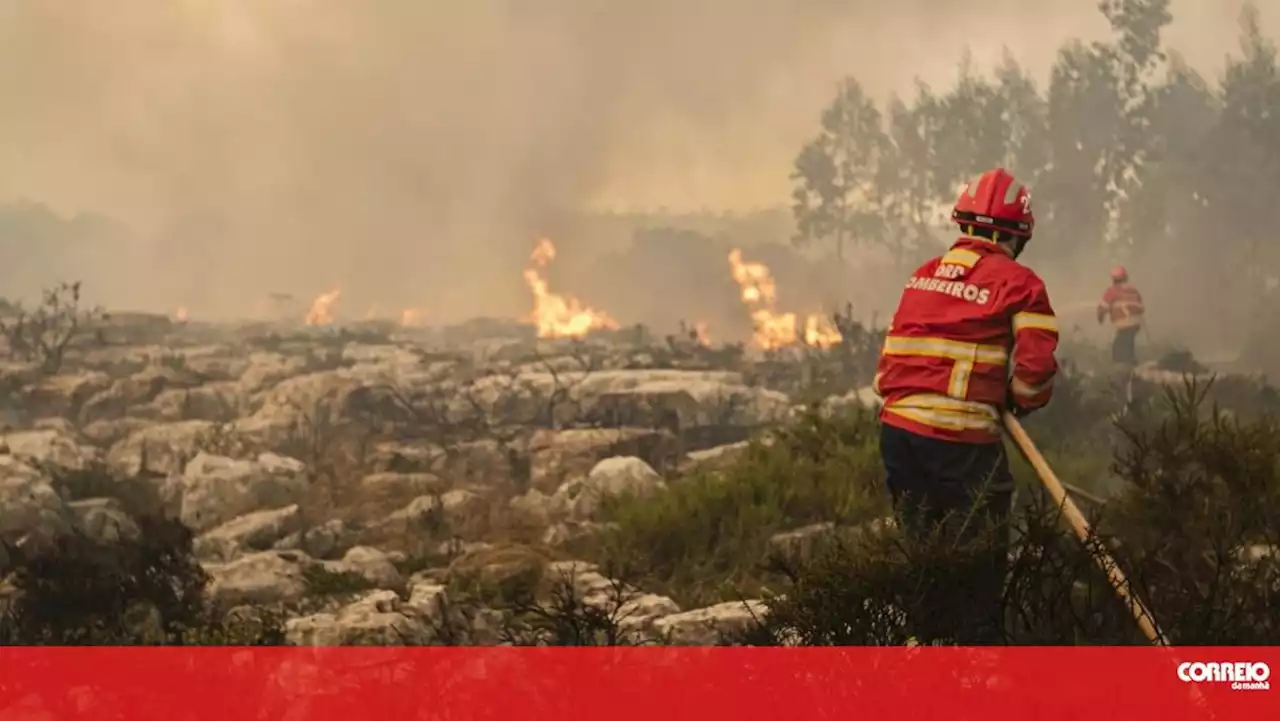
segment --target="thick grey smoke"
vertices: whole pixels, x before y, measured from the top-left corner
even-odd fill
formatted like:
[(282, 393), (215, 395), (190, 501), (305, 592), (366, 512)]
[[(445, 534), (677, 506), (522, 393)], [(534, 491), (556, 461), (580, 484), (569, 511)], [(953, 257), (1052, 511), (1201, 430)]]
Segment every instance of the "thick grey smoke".
[[(0, 200), (30, 198), (70, 215), (89, 209), (125, 222), (135, 231), (128, 246), (93, 255), (76, 270), (110, 303), (164, 310), (183, 303), (202, 315), (249, 312), (268, 291), (310, 296), (340, 286), (348, 314), (375, 302), (385, 308), (425, 305), (443, 319), (484, 313), (513, 314), (529, 305), (519, 274), (536, 233), (567, 228), (576, 210), (591, 204), (742, 208), (785, 203), (790, 160), (841, 76), (852, 72), (877, 94), (909, 89), (914, 76), (945, 84), (966, 45), (981, 67), (1005, 47), (1042, 77), (1063, 38), (1099, 36), (1106, 29), (1092, 2), (1077, 0), (907, 0), (891, 4), (833, 0), (367, 0), (345, 3), (322, 0), (121, 0), (69, 3), (41, 0), (0, 0)], [(1232, 47), (1236, 9), (1230, 3), (1177, 0), (1175, 42), (1194, 62), (1215, 63)]]

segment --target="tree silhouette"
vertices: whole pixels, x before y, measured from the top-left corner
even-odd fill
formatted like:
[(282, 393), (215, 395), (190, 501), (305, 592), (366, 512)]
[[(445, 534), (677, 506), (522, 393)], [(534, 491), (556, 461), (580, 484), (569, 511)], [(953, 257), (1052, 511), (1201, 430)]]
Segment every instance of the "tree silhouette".
[(793, 203), (797, 232), (794, 240), (799, 246), (819, 239), (834, 242), (837, 257), (843, 259), (846, 241), (883, 241), (886, 229), (883, 217), (884, 197), (881, 190), (892, 162), (893, 146), (884, 130), (882, 115), (855, 80), (847, 79), (840, 84), (836, 97), (822, 114), (819, 134), (802, 148), (795, 161)]
[[(853, 79), (845, 81), (822, 116), (819, 135), (801, 148), (793, 172), (797, 243), (829, 239), (841, 256), (847, 241), (874, 243), (893, 251), (903, 263), (919, 263), (953, 236), (947, 213), (961, 184), (978, 171), (1002, 164), (1033, 189), (1038, 225), (1031, 256), (1051, 283), (1088, 273), (1104, 279), (1105, 267), (1119, 261), (1166, 282), (1148, 298), (1158, 319), (1162, 307), (1188, 332), (1223, 336), (1251, 314), (1261, 324), (1280, 303), (1280, 246), (1273, 242), (1280, 215), (1273, 189), (1280, 187), (1280, 71), (1275, 44), (1262, 34), (1257, 8), (1248, 4), (1242, 14), (1241, 48), (1221, 78), (1205, 79), (1163, 48), (1160, 35), (1172, 19), (1169, 0), (1103, 0), (1097, 6), (1112, 27), (1111, 37), (1098, 42), (1069, 41), (1060, 49), (1046, 87), (1040, 89), (1008, 53), (992, 74), (978, 72), (968, 54), (960, 59), (956, 81), (945, 89), (918, 85), (913, 97), (891, 99), (882, 114)], [(1213, 287), (1212, 292), (1186, 293), (1184, 287)]]

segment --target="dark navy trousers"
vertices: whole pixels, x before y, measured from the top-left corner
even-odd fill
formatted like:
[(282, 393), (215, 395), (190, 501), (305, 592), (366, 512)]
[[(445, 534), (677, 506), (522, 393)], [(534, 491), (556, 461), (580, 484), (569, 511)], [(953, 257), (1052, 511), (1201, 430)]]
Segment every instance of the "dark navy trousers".
[[(881, 453), (895, 512), (905, 533), (919, 540), (938, 532), (948, 548), (957, 545), (966, 550), (926, 577), (912, 623), (921, 642), (937, 639), (968, 645), (1000, 643), (1003, 638), (1003, 591), (1008, 555), (1008, 529), (1013, 481), (1003, 443), (973, 444), (939, 440), (881, 423)], [(988, 533), (982, 543), (964, 544)]]

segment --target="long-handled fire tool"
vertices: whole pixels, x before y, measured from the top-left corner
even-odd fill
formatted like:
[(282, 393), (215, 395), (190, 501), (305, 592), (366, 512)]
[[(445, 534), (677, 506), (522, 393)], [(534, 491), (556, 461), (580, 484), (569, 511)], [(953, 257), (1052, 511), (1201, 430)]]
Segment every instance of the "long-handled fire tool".
[(1018, 420), (1007, 411), (1004, 415), (1005, 428), (1027, 461), (1032, 466), (1080, 540), (1092, 551), (1095, 559), (1108, 578), (1118, 597), (1130, 610), (1137, 624), (1146, 637), (1155, 645), (1166, 646), (1167, 641), (1156, 625), (1154, 617), (1135, 593), (1131, 591), (1127, 579), (1113, 558), (1098, 538), (1091, 533), (1089, 524), (1074, 502), (1067, 494), (1062, 483), (1057, 477)]

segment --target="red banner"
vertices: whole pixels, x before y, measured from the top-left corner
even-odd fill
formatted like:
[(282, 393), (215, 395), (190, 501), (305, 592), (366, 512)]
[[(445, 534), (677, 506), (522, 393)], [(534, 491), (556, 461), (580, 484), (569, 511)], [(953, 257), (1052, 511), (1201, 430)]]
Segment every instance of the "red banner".
[(242, 719), (331, 721), (437, 719), (493, 720), (598, 718), (604, 721), (838, 719), (966, 719), (1175, 721), (1181, 719), (1275, 719), (1280, 708), (1280, 689), (1270, 690), (1270, 669), (1280, 662), (1280, 650), (1253, 648), (1019, 648), (1007, 649), (551, 648), (11, 648), (0, 649), (0, 719), (127, 720)]

